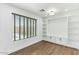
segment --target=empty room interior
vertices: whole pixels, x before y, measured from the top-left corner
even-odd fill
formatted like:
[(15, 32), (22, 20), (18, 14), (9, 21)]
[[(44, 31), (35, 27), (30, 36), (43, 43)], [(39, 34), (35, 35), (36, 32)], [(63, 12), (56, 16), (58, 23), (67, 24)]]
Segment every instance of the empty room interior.
[(0, 55), (79, 55), (79, 3), (0, 3)]

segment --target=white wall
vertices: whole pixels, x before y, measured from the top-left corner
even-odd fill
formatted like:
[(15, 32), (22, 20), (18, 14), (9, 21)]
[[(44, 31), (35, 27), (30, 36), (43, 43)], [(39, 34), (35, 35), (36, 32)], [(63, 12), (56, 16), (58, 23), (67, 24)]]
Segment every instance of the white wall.
[[(21, 9), (11, 6), (10, 6), (6, 4), (0, 4), (0, 52), (2, 52), (3, 54), (3, 52), (7, 54), (8, 53), (10, 53), (23, 48), (35, 43), (42, 40), (41, 38), (42, 36), (41, 37), (42, 33), (42, 18), (38, 17), (38, 16), (31, 13), (27, 11), (25, 11)], [(12, 17), (12, 13), (11, 15), (12, 12), (23, 15), (34, 18), (38, 19), (37, 20), (37, 37), (35, 37), (27, 39), (17, 41), (13, 41), (13, 21), (14, 21)]]

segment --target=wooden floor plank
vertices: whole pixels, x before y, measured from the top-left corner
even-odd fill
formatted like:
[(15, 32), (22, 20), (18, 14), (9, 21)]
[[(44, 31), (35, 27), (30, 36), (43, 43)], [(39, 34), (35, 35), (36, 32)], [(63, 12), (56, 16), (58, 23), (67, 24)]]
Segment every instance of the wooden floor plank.
[(79, 50), (77, 49), (75, 49), (64, 46), (53, 43), (48, 42), (46, 41), (43, 41), (39, 42), (35, 44), (20, 50), (10, 54), (11, 55), (79, 55)]

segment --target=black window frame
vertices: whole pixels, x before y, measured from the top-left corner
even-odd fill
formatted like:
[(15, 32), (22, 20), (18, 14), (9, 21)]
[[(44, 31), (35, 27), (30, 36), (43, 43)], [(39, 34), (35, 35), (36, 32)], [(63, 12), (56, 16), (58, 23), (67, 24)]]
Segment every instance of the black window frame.
[[(19, 40), (23, 40), (21, 38), (21, 17), (23, 17), (23, 39), (31, 38), (32, 37), (38, 36), (37, 35), (37, 19), (29, 17), (22, 15), (14, 13), (11, 14), (14, 16), (14, 34), (13, 32), (14, 36), (14, 39), (12, 40), (17, 41), (16, 38), (16, 19), (17, 21), (16, 16), (19, 16)], [(30, 36), (29, 35), (28, 31), (29, 29), (28, 30), (29, 25), (28, 20), (30, 20)], [(27, 29), (27, 34), (26, 38), (25, 37), (25, 29)], [(31, 29), (33, 32), (32, 33), (34, 34), (31, 34)], [(25, 25), (26, 23), (27, 25), (26, 26), (28, 27), (25, 27)], [(32, 19), (33, 21), (33, 23), (31, 23)], [(32, 26), (33, 24), (33, 28), (31, 28)], [(25, 20), (25, 18), (26, 18), (26, 19)], [(28, 22), (25, 22), (26, 21)], [(29, 36), (29, 37), (28, 37), (28, 36)]]

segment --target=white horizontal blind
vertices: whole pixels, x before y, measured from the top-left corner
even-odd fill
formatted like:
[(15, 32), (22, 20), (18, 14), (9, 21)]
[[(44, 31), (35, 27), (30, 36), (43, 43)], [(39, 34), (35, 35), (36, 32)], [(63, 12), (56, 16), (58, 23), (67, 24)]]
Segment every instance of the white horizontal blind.
[(77, 42), (79, 42), (79, 15), (74, 15), (76, 16), (70, 16), (68, 17), (69, 23), (69, 28), (68, 26), (69, 30), (69, 36), (70, 40), (76, 43)]
[(68, 41), (68, 22), (67, 17), (60, 17), (60, 18), (48, 20), (47, 33), (48, 37), (53, 37), (51, 38), (55, 37), (56, 39), (54, 40), (56, 40)]

